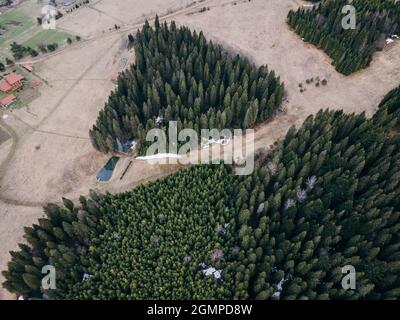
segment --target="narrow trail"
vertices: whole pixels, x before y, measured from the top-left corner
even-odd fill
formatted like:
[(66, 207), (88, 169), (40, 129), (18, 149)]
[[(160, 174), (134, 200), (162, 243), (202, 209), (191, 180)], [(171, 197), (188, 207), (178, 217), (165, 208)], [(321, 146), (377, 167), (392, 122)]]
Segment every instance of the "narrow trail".
[[(10, 150), (7, 156), (4, 160), (0, 165), (0, 184), (6, 172), (9, 163), (13, 158), (16, 152), (17, 145), (21, 141), (18, 135), (14, 129), (6, 123), (4, 121), (2, 118), (2, 114), (0, 111), (0, 126), (11, 136), (12, 144)], [(4, 202), (4, 203), (16, 206), (33, 207), (42, 207), (47, 204), (44, 202), (38, 202), (19, 200), (13, 199), (3, 196), (3, 193), (1, 191), (1, 183), (0, 185), (0, 201)], [(40, 133), (56, 135), (64, 137), (89, 140), (89, 138), (70, 135), (66, 134), (58, 133), (42, 130), (36, 130), (31, 126), (24, 122), (32, 132), (40, 132)]]
[[(35, 132), (46, 134), (54, 135), (64, 137), (77, 139), (82, 140), (89, 140), (89, 137), (78, 136), (76, 135), (67, 133), (44, 130), (37, 129), (37, 126), (33, 126), (28, 123), (19, 117), (14, 114), (13, 113), (13, 117), (25, 125), (32, 133)], [(35, 114), (31, 113), (30, 112), (31, 115), (36, 116)], [(1, 177), (0, 179), (1, 181)]]
[[(71, 93), (73, 89), (75, 89), (81, 80), (85, 78), (85, 77), (89, 72), (98, 62), (98, 60), (102, 59), (108, 52), (107, 48), (104, 53), (99, 57), (92, 62), (84, 71), (73, 83), (70, 87), (59, 99), (47, 114), (43, 118), (40, 122), (35, 125), (35, 129), (39, 128), (49, 117), (53, 115), (53, 114), (63, 102)], [(109, 48), (114, 47), (115, 44), (120, 41), (120, 40), (119, 36), (115, 41), (113, 41)]]
[(90, 138), (89, 137), (85, 137), (74, 135), (69, 134), (65, 133), (55, 132), (43, 130), (35, 130), (35, 132), (37, 132), (45, 134), (53, 135), (63, 137), (76, 139), (81, 140), (90, 140)]
[(96, 8), (92, 5), (89, 5), (88, 8), (90, 8), (92, 10), (109, 17), (117, 21), (122, 24), (126, 24), (126, 22), (112, 15), (111, 15), (104, 11)]
[[(9, 162), (10, 162), (13, 157), (15, 153), (17, 144), (19, 140), (19, 137), (15, 130), (12, 127), (5, 123), (2, 117), (1, 118), (2, 114), (0, 111), (0, 127), (1, 127), (10, 135), (12, 142), (11, 148), (7, 156), (4, 160), (0, 165), (0, 183), (4, 175)], [(0, 199), (1, 197), (1, 192), (0, 194)]]
[[(19, 137), (15, 130), (10, 126), (0, 117), (0, 126), (11, 136), (12, 142), (11, 148), (6, 158), (0, 165), (0, 182), (6, 171), (9, 162), (11, 161), (15, 154), (17, 145), (19, 141)], [(3, 196), (0, 191), (0, 201), (4, 202), (4, 203), (13, 205), (17, 206), (38, 207), (42, 207), (45, 203), (27, 201), (23, 201), (11, 199)], [(1, 117), (1, 112), (0, 115)]]

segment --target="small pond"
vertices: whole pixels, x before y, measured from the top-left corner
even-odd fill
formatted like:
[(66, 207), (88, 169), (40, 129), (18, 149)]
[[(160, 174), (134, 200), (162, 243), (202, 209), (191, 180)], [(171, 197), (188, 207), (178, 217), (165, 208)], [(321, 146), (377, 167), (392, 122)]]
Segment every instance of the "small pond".
[(109, 181), (111, 178), (113, 174), (113, 172), (119, 159), (119, 157), (115, 156), (111, 157), (106, 164), (100, 171), (96, 177), (98, 181)]

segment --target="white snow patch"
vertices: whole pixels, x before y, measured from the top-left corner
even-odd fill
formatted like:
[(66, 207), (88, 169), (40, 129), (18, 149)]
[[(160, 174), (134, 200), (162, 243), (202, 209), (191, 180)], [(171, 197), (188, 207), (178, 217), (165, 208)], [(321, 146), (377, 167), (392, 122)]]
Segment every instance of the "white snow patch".
[(273, 293), (272, 297), (275, 298), (279, 299), (282, 291), (283, 289), (283, 284), (293, 278), (294, 277), (290, 274), (288, 274), (288, 275), (285, 279), (285, 276), (283, 276), (279, 283), (277, 285), (277, 291)]
[(217, 139), (219, 140), (211, 139), (207, 140), (201, 143), (201, 147), (204, 149), (209, 148), (210, 145), (215, 144), (219, 144), (224, 146), (229, 144), (231, 140), (230, 138), (225, 138), (221, 139)]
[(83, 275), (83, 277), (82, 281), (86, 281), (91, 279), (91, 278), (94, 276), (86, 273)]
[(213, 275), (215, 271), (216, 272), (218, 270), (214, 269), (216, 268), (210, 267), (208, 268), (204, 270), (203, 269), (203, 273), (207, 276)]
[(163, 122), (164, 118), (162, 116), (158, 116), (156, 119), (156, 123), (159, 124), (161, 124)]
[(213, 267), (210, 267), (204, 270), (201, 271), (207, 276), (212, 276), (210, 275), (214, 276), (215, 279), (220, 279), (221, 277), (222, 271), (220, 270), (218, 270)]
[(157, 154), (149, 156), (140, 156), (135, 158), (138, 160), (151, 160), (156, 159), (173, 158), (181, 158), (182, 156), (178, 154), (166, 153), (160, 153), (158, 154)]
[(204, 262), (200, 262), (198, 265), (203, 269), (202, 271), (205, 276), (214, 276), (215, 279), (221, 279), (222, 277), (222, 270), (217, 270), (216, 268), (209, 266), (211, 267), (207, 267), (207, 266)]
[(317, 181), (317, 180), (316, 176), (310, 176), (312, 177), (308, 177), (306, 182), (307, 188), (307, 189), (312, 190), (314, 187)]
[(261, 214), (263, 211), (265, 207), (265, 206), (264, 202), (260, 204), (257, 210), (257, 214)]
[(284, 277), (283, 277), (279, 283), (278, 282), (277, 287), (278, 291), (282, 291), (283, 289), (283, 285), (285, 282), (286, 281)]

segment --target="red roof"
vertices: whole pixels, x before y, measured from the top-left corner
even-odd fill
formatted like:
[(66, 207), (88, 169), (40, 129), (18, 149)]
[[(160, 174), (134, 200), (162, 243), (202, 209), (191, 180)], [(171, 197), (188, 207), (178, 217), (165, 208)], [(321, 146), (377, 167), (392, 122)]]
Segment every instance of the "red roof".
[(8, 106), (17, 98), (13, 95), (10, 95), (0, 100), (0, 105), (7, 106)]
[(24, 79), (25, 78), (21, 75), (17, 73), (13, 72), (6, 76), (4, 78), (0, 83), (0, 90), (4, 92), (6, 92), (12, 90), (15, 85), (16, 84), (20, 81)]
[(33, 69), (32, 65), (28, 64), (24, 64), (23, 67), (30, 72), (34, 71), (33, 70)]
[(5, 82), (6, 81), (12, 86), (18, 82), (24, 79), (25, 78), (21, 75), (14, 72), (4, 77)]
[(4, 92), (6, 92), (12, 89), (12, 87), (7, 81), (3, 80), (0, 83), (0, 90)]

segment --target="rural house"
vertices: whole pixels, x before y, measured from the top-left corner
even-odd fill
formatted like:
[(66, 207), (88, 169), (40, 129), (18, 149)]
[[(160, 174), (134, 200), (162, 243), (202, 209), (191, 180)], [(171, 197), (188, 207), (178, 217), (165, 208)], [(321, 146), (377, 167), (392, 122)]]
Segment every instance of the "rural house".
[(24, 64), (23, 67), (24, 69), (30, 72), (33, 72), (33, 68), (31, 64)]
[(0, 100), (0, 106), (4, 107), (8, 107), (10, 105), (14, 102), (16, 98), (15, 96), (11, 94), (4, 98)]
[(23, 76), (17, 73), (13, 72), (6, 76), (4, 78), (0, 83), (0, 90), (3, 92), (10, 92), (22, 87), (24, 78)]

